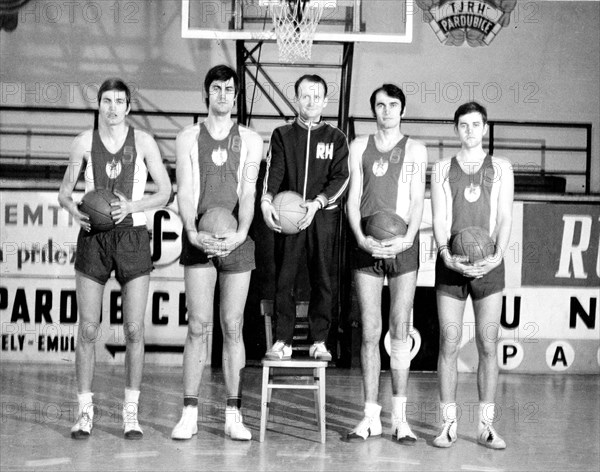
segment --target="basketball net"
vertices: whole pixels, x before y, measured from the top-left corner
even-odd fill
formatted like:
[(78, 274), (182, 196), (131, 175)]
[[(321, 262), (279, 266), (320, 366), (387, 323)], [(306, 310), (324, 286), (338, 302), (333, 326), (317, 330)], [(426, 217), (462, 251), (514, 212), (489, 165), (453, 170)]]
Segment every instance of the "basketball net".
[(322, 2), (311, 0), (281, 0), (270, 5), (279, 53), (279, 62), (286, 63), (306, 62), (310, 61), (313, 41), (317, 26), (323, 14), (324, 6)]

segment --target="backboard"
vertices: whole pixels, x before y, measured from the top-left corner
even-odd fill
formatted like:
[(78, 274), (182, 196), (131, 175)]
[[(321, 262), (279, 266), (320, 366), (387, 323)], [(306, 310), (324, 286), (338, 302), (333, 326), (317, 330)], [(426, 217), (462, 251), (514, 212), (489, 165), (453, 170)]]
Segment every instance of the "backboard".
[[(311, 0), (320, 2), (324, 8), (323, 14), (316, 31), (314, 41), (404, 43), (412, 43), (414, 0)], [(268, 4), (270, 0), (182, 0), (182, 38), (191, 38), (226, 40), (276, 40)]]

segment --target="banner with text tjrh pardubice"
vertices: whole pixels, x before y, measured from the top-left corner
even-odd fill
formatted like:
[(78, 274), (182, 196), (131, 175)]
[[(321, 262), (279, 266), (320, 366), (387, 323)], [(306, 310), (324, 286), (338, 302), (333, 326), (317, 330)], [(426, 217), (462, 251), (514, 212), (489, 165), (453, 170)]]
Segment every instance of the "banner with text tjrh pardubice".
[[(600, 335), (598, 298), (600, 283), (600, 209), (595, 205), (515, 202), (513, 209), (513, 223), (509, 249), (505, 256), (506, 280), (498, 356), (501, 369), (514, 372), (533, 372), (598, 373), (600, 362)], [(1, 192), (0, 315), (2, 342), (0, 354), (3, 361), (73, 362), (78, 322), (78, 309), (75, 295), (74, 260), (78, 230), (66, 211), (58, 208), (56, 192)], [(147, 361), (180, 365), (187, 324), (182, 269), (179, 264), (181, 225), (175, 205), (164, 209), (147, 212), (155, 270), (152, 274), (145, 323)], [(120, 287), (111, 277), (104, 294), (102, 319), (96, 344), (97, 361), (122, 363), (124, 350)], [(432, 234), (430, 201), (426, 201), (421, 232), (421, 263), (417, 285), (425, 287), (433, 286), (436, 249)], [(477, 366), (477, 355), (474, 337), (475, 321), (471, 303), (467, 303), (463, 324), (459, 365), (461, 371), (474, 372)]]

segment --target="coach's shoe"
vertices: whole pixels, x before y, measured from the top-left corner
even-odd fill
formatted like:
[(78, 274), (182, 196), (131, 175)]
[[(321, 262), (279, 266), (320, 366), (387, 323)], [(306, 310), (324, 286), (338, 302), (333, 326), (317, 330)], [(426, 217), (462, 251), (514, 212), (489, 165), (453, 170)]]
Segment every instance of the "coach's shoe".
[(324, 342), (316, 342), (309, 348), (309, 356), (318, 360), (328, 361), (328, 362), (332, 360), (332, 356), (326, 347)]
[(292, 347), (283, 341), (278, 341), (273, 344), (273, 346), (266, 352), (265, 356), (267, 359), (274, 360), (286, 360), (291, 359), (292, 351)]
[(479, 423), (478, 430), (478, 443), (488, 448), (497, 450), (506, 448), (506, 443), (499, 435), (491, 424), (482, 421)]
[(192, 438), (192, 436), (197, 434), (198, 430), (197, 422), (198, 420), (198, 407), (186, 406), (183, 409), (182, 415), (180, 420), (174, 428), (171, 434), (171, 439), (182, 440), (187, 440)]
[(225, 434), (233, 440), (242, 441), (250, 441), (252, 436), (250, 431), (244, 426), (241, 412), (235, 407), (226, 407), (225, 414)]
[(382, 436), (382, 427), (381, 422), (379, 416), (371, 417), (365, 416), (361, 421), (351, 432), (347, 434), (346, 438), (348, 441), (357, 440), (366, 440), (370, 438)]
[(406, 421), (402, 421), (401, 417), (392, 413), (392, 424), (391, 433), (393, 438), (401, 444), (412, 445), (416, 443), (417, 439), (416, 435), (412, 431), (409, 425)]
[(76, 439), (86, 439), (90, 437), (91, 431), (93, 427), (93, 418), (89, 416), (87, 412), (82, 412), (79, 417), (75, 425), (71, 429), (71, 438)]
[(456, 420), (447, 420), (449, 421), (444, 421), (443, 425), (442, 430), (438, 436), (433, 440), (433, 446), (440, 448), (447, 448), (451, 446), (457, 439), (457, 424)]

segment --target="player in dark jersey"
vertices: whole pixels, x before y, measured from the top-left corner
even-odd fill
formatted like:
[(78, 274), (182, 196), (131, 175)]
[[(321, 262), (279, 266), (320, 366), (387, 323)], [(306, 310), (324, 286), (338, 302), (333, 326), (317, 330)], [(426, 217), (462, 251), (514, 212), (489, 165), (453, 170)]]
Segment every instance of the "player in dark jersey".
[[(257, 176), (263, 153), (263, 139), (251, 129), (235, 124), (231, 116), (238, 90), (238, 78), (234, 70), (223, 64), (208, 70), (204, 83), (208, 113), (206, 121), (186, 127), (178, 135), (176, 142), (178, 191), (177, 197), (184, 230), (181, 262), (184, 266), (185, 289), (188, 312), (188, 332), (185, 342), (183, 369), (184, 396), (182, 417), (171, 433), (172, 439), (189, 439), (197, 432), (199, 387), (208, 354), (208, 344), (212, 331), (215, 284), (219, 279), (220, 297), (220, 318), (223, 335), (223, 369), (226, 387), (225, 434), (235, 440), (251, 440), (251, 433), (242, 423), (240, 374), (245, 365), (245, 348), (242, 335), (243, 317), (251, 273), (255, 266), (254, 243), (247, 235), (253, 218)], [(197, 222), (206, 211), (215, 207), (224, 207), (238, 218), (237, 231), (216, 235), (197, 230)]]
[[(346, 137), (340, 130), (322, 120), (322, 112), (327, 104), (327, 85), (324, 79), (317, 75), (304, 75), (295, 82), (295, 90), (298, 107), (298, 116), (294, 122), (275, 129), (272, 135), (268, 157), (268, 164), (261, 201), (261, 209), (266, 225), (275, 232), (276, 262), (276, 341), (266, 354), (267, 358), (286, 359), (291, 358), (296, 306), (293, 294), (298, 270), (298, 260), (303, 257), (307, 261), (311, 290), (308, 315), (313, 344), (309, 349), (309, 356), (326, 361), (333, 359), (326, 345), (331, 322), (335, 289), (334, 250), (340, 222), (340, 203), (348, 185), (348, 149)], [(276, 194), (286, 189), (302, 195), (307, 213), (298, 223), (300, 233), (289, 235), (281, 234), (281, 227), (272, 201)]]
[[(130, 110), (130, 90), (121, 79), (109, 79), (102, 84), (98, 93), (99, 114), (97, 130), (87, 130), (75, 138), (70, 150), (70, 160), (59, 191), (59, 202), (80, 225), (75, 266), (77, 299), (80, 315), (76, 351), (76, 365), (78, 389), (78, 420), (71, 430), (71, 437), (78, 439), (89, 438), (93, 425), (92, 383), (94, 374), (95, 342), (98, 336), (104, 286), (113, 270), (122, 288), (124, 327), (126, 343), (126, 384), (123, 408), (123, 423), (125, 439), (138, 439), (142, 437), (137, 415), (144, 356), (144, 318), (148, 296), (149, 276), (152, 269), (149, 238), (144, 211), (167, 204), (171, 191), (171, 185), (156, 142), (149, 134), (127, 125), (125, 119)], [(115, 228), (104, 232), (92, 231), (87, 215), (81, 213), (71, 196), (80, 173), (84, 171), (86, 192), (95, 189), (110, 189), (119, 197), (119, 201), (112, 204)], [(156, 193), (144, 195), (148, 171), (157, 186)]]
[[(387, 277), (391, 299), (389, 318), (391, 344), (392, 412), (392, 437), (402, 443), (416, 442), (416, 437), (409, 426), (406, 417), (406, 408), (411, 349), (410, 327), (412, 323), (411, 315), (419, 265), (419, 229), (422, 217), (427, 163), (427, 151), (423, 143), (402, 134), (400, 125), (405, 109), (405, 96), (401, 89), (391, 84), (384, 84), (371, 94), (371, 109), (377, 120), (377, 134), (359, 137), (350, 146), (350, 183), (347, 207), (348, 219), (358, 245), (351, 257), (357, 296), (361, 314), (362, 330), (361, 358), (365, 398), (364, 419), (348, 434), (347, 438), (363, 440), (382, 434), (380, 415), (381, 407), (378, 403), (380, 365), (379, 344), (382, 328), (381, 296), (385, 277)], [(379, 241), (363, 233), (362, 220), (381, 210), (395, 212), (409, 225), (405, 235)]]
[[(488, 129), (486, 109), (475, 101), (459, 106), (454, 115), (455, 130), (461, 142), (461, 149), (455, 157), (439, 161), (433, 167), (431, 185), (434, 236), (438, 247), (435, 282), (440, 330), (440, 350), (438, 362), (438, 371), (443, 423), (442, 432), (432, 441), (435, 447), (450, 447), (457, 439), (458, 408), (456, 402), (457, 376), (457, 362), (462, 332), (457, 336), (456, 329), (461, 329), (466, 299), (471, 294), (476, 324), (476, 343), (479, 355), (478, 374), (477, 378), (479, 397), (478, 442), (491, 449), (504, 449), (506, 444), (493, 427), (496, 388), (499, 370), (496, 351), (502, 306), (502, 292), (504, 288), (504, 268), (503, 257), (506, 251), (511, 230), (514, 184), (511, 164), (505, 159), (491, 156), (483, 150), (482, 141)], [(488, 231), (496, 246), (495, 254), (473, 264), (466, 263), (464, 256), (453, 255), (450, 248), (453, 235), (470, 226), (479, 226)]]

